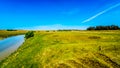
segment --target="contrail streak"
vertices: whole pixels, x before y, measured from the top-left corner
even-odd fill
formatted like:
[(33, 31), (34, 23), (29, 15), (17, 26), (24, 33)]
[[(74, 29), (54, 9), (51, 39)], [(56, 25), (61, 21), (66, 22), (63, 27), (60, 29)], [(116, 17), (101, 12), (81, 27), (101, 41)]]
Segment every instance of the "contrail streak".
[(116, 4), (102, 11), (91, 17), (81, 22), (84, 23), (88, 22), (101, 15), (119, 6), (120, 6), (120, 3)]

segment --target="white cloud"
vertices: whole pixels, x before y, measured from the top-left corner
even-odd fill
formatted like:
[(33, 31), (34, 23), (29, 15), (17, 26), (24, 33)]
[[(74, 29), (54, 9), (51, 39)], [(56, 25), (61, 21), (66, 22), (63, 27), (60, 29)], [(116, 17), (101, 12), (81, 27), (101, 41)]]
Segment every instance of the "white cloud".
[(84, 23), (89, 22), (90, 21), (103, 14), (119, 6), (120, 6), (120, 3), (116, 4), (100, 12), (89, 18), (81, 22)]
[(45, 25), (39, 26), (27, 27), (16, 28), (14, 29), (19, 29), (32, 30), (52, 30), (65, 29), (77, 29), (84, 30), (89, 26), (67, 26), (59, 24), (55, 24), (53, 25)]

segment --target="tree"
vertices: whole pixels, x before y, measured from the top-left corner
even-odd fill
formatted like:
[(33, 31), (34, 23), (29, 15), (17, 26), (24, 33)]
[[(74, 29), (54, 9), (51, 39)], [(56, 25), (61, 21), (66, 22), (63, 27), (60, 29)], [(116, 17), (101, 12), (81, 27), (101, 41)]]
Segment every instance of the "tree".
[(95, 27), (88, 27), (87, 30), (95, 30)]
[(118, 30), (119, 28), (119, 27), (115, 25), (111, 25), (111, 30)]
[(87, 30), (119, 30), (120, 28), (120, 27), (115, 25), (110, 25), (112, 26), (100, 26), (92, 27), (88, 27)]

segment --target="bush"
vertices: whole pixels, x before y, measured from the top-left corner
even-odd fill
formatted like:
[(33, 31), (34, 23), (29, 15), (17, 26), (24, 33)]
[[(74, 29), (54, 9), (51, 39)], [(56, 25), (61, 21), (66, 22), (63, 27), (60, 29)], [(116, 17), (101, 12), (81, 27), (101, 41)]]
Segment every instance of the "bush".
[(32, 31), (27, 32), (25, 35), (26, 40), (27, 39), (34, 36), (34, 32)]

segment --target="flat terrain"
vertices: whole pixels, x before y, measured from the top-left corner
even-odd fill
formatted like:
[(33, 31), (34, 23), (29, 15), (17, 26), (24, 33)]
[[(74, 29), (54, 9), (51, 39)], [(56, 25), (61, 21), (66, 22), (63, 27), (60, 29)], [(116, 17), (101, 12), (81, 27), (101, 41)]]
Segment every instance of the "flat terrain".
[(116, 31), (67, 31), (55, 32), (49, 31), (51, 32), (45, 32), (37, 31), (35, 32), (35, 36), (25, 40), (24, 44), (15, 52), (7, 58), (0, 63), (0, 68), (120, 68), (120, 31), (118, 30), (114, 30)]

